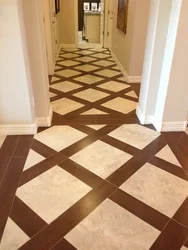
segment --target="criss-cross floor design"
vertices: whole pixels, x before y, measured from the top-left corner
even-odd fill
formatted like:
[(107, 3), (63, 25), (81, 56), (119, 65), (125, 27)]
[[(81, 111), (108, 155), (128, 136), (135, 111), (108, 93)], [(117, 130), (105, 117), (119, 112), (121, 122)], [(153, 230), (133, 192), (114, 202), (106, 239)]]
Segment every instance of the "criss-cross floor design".
[(9, 136), (0, 139), (0, 235), (1, 241), (0, 250), (46, 250), (50, 249), (57, 250), (139, 250), (160, 249), (169, 250), (188, 249), (188, 137), (186, 133), (157, 133), (152, 126), (144, 126), (140, 125), (135, 113), (139, 92), (139, 84), (127, 84), (107, 49), (84, 49), (66, 50), (62, 49), (56, 66), (55, 75), (51, 78), (50, 93), (53, 112), (52, 127), (40, 129), (35, 136)]

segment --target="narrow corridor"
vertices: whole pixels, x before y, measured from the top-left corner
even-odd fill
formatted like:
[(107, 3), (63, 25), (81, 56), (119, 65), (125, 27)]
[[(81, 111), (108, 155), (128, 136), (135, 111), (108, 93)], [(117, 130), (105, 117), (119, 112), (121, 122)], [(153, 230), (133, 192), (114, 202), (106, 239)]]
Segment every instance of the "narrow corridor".
[(159, 133), (151, 126), (143, 126), (139, 124), (135, 111), (138, 102), (139, 90), (139, 84), (127, 84), (108, 50), (95, 48), (93, 49), (62, 49), (57, 62), (55, 74), (50, 81), (50, 95), (53, 112), (53, 119), (51, 128), (40, 128), (36, 136), (8, 136), (2, 143), (0, 154), (1, 159), (0, 166), (0, 235), (1, 239), (0, 250), (61, 250), (139, 250), (160, 249), (169, 250), (188, 249), (188, 152), (188, 137), (186, 133)]

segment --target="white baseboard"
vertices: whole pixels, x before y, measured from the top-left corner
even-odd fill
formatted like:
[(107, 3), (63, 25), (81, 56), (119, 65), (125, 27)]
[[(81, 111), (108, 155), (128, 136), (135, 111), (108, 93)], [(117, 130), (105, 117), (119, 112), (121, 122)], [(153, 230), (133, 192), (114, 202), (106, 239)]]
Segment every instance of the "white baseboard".
[(37, 132), (37, 125), (35, 124), (14, 124), (16, 125), (12, 124), (14, 125), (0, 125), (0, 135), (27, 135), (36, 134)]
[(50, 127), (51, 125), (53, 112), (51, 107), (50, 109), (49, 111), (49, 115), (46, 117), (37, 117), (36, 119), (36, 123), (38, 127)]
[(61, 43), (60, 48), (76, 48), (79, 47), (75, 44), (62, 44)]
[(111, 52), (111, 54), (113, 58), (118, 66), (125, 79), (126, 82), (127, 80), (127, 83), (141, 83), (142, 77), (143, 76), (129, 76), (126, 71), (123, 67), (120, 62), (116, 56), (113, 52), (114, 51), (110, 50)]
[(154, 116), (152, 115), (145, 116), (142, 112), (140, 108), (138, 107), (140, 106), (137, 106), (136, 113), (137, 116), (140, 122), (140, 123), (144, 125), (145, 124), (153, 124)]
[(162, 132), (181, 132), (186, 130), (187, 126), (187, 121), (175, 122), (177, 121), (173, 122), (166, 122), (154, 121), (153, 124), (157, 131)]

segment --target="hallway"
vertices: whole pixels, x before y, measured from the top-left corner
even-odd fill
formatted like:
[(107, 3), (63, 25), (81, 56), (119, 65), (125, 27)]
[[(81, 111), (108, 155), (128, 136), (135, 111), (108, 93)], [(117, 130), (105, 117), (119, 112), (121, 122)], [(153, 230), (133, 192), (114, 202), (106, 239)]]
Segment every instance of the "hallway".
[(8, 136), (0, 149), (0, 156), (2, 160), (0, 164), (0, 237), (2, 241), (0, 245), (0, 250), (50, 250), (140, 250), (158, 249), (171, 250), (188, 250), (188, 155), (187, 151), (188, 143), (188, 136), (185, 132), (159, 134), (152, 126), (144, 126), (140, 125), (135, 112), (137, 106), (139, 93), (139, 83), (127, 84), (110, 53), (107, 49), (99, 49), (61, 49), (54, 76), (50, 80), (50, 95), (53, 112), (53, 119), (51, 128), (40, 128), (36, 136)]

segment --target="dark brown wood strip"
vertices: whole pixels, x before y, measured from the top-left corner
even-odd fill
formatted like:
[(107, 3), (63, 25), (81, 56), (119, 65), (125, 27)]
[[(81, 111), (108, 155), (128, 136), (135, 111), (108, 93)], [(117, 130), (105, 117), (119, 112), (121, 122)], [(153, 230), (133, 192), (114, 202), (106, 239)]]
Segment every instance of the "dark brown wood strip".
[(159, 236), (158, 238), (150, 249), (151, 250), (180, 250), (186, 240), (188, 236), (188, 228), (186, 228), (178, 223), (172, 220), (171, 220)]
[(96, 175), (90, 171), (74, 162), (69, 159), (64, 162), (58, 165), (62, 168), (82, 181), (88, 185), (93, 188), (97, 186), (103, 179)]
[(20, 136), (20, 138), (14, 153), (13, 156), (16, 157), (23, 157), (27, 156), (31, 146), (31, 144), (33, 140), (33, 135), (24, 135)]
[(56, 151), (44, 144), (34, 139), (31, 146), (31, 149), (38, 153), (44, 157), (47, 158), (55, 154), (56, 153), (57, 153)]
[(183, 203), (173, 217), (173, 219), (182, 224), (186, 226), (187, 228), (188, 226), (188, 196)]
[(98, 206), (115, 191), (116, 187), (105, 181), (92, 190), (76, 203), (63, 214), (54, 221), (48, 226), (43, 229), (28, 242), (19, 249), (22, 250), (26, 250), (30, 249), (41, 250), (46, 250), (51, 248), (58, 242), (70, 231), (87, 216)]
[(77, 250), (74, 246), (65, 239), (62, 239), (61, 241), (52, 248), (49, 250)]
[(6, 172), (0, 187), (0, 241), (2, 236), (6, 223), (8, 217), (13, 203), (14, 198), (17, 188), (18, 187), (22, 172), (26, 159), (26, 157), (18, 157), (16, 158), (12, 158)]
[(122, 207), (141, 219), (162, 232), (163, 229), (170, 219), (169, 218), (158, 211), (149, 206), (135, 198), (123, 191), (119, 189), (118, 189), (109, 197), (110, 199), (118, 204)]
[(13, 206), (11, 210), (10, 217), (30, 238), (32, 237), (36, 234), (42, 229), (46, 226), (49, 225), (42, 219), (33, 211), (21, 200), (16, 196), (14, 201)]
[(120, 186), (145, 164), (146, 162), (150, 160), (152, 156), (153, 156), (163, 148), (166, 144), (164, 140), (163, 141), (162, 136), (160, 136), (151, 143), (146, 147), (142, 150), (140, 151), (121, 167), (106, 179), (117, 186)]

